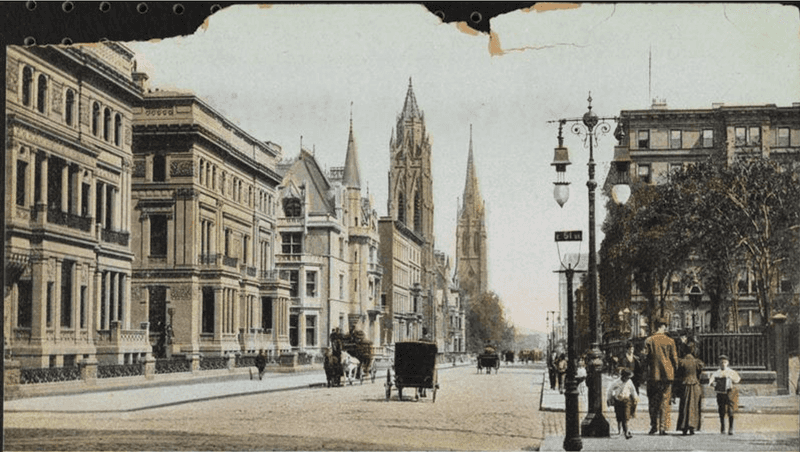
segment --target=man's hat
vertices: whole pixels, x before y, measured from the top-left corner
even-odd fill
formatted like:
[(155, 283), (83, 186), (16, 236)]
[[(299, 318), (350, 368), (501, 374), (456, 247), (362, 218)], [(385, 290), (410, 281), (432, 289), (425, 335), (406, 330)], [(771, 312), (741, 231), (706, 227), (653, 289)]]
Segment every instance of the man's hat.
[(724, 360), (729, 361), (729, 358), (725, 355), (719, 355), (718, 359), (719, 361)]
[(632, 372), (627, 368), (623, 368), (621, 372), (621, 377), (626, 377), (630, 378), (632, 376)]

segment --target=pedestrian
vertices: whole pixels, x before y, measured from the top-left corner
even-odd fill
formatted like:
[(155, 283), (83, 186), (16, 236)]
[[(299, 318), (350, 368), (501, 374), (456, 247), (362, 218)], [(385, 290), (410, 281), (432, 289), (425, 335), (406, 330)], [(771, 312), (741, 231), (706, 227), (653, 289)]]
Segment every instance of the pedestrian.
[(695, 351), (695, 343), (689, 342), (686, 348), (686, 355), (679, 360), (679, 368), (678, 372), (683, 391), (680, 395), (679, 414), (677, 424), (677, 429), (685, 435), (689, 434), (693, 435), (696, 431), (700, 431), (702, 418), (701, 411), (703, 394), (699, 379), (703, 369), (704, 363), (700, 360), (694, 357)]
[(631, 380), (638, 396), (639, 392), (639, 387), (642, 381), (642, 377), (643, 375), (641, 359), (634, 353), (635, 348), (633, 342), (630, 341), (626, 343), (626, 353), (620, 358), (619, 363), (622, 368), (627, 368), (632, 374)]
[(557, 355), (554, 351), (548, 358), (548, 374), (550, 385), (551, 390), (555, 390), (557, 382)]
[(618, 428), (618, 434), (624, 433), (626, 439), (633, 437), (628, 428), (628, 422), (633, 416), (639, 399), (631, 380), (632, 373), (626, 368), (622, 368), (620, 378), (615, 380), (609, 388), (607, 395), (607, 404), (614, 407), (615, 414)]
[(587, 375), (587, 371), (585, 365), (584, 358), (580, 358), (578, 367), (576, 371), (576, 382), (578, 386), (580, 394), (584, 394), (586, 386), (585, 382)]
[(709, 385), (715, 389), (716, 396), (720, 421), (720, 433), (725, 434), (725, 417), (727, 414), (729, 423), (728, 434), (733, 436), (734, 424), (734, 414), (738, 407), (738, 390), (734, 384), (740, 382), (740, 377), (737, 372), (728, 367), (729, 361), (727, 355), (719, 355), (719, 369), (710, 375)]
[(265, 370), (267, 361), (265, 353), (263, 349), (258, 352), (255, 358), (255, 364), (258, 371), (259, 380), (262, 380)]
[(565, 391), (564, 383), (565, 381), (565, 376), (568, 366), (568, 362), (565, 354), (562, 353), (559, 357), (557, 366), (559, 391), (562, 395)]
[(647, 386), (647, 391), (651, 429), (649, 434), (655, 434), (657, 430), (660, 435), (666, 435), (670, 427), (670, 411), (671, 391), (677, 365), (677, 354), (675, 341), (666, 335), (667, 320), (660, 318), (655, 321), (656, 332), (645, 340), (645, 346), (648, 359), (648, 366), (649, 372)]

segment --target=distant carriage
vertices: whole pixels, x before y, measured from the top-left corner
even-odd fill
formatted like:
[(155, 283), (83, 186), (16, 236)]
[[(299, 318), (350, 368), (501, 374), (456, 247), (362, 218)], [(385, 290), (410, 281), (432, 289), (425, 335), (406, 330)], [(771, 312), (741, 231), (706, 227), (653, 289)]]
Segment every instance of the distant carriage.
[(504, 354), (504, 361), (509, 364), (513, 364), (515, 360), (515, 355), (514, 351), (505, 351)]
[(324, 367), (328, 387), (341, 386), (343, 377), (352, 385), (354, 380), (358, 380), (363, 385), (364, 374), (370, 374), (373, 359), (372, 352), (372, 343), (364, 339), (363, 333), (354, 329), (350, 334), (340, 335), (337, 330), (331, 336), (331, 349), (326, 350), (325, 356)]
[(439, 389), (438, 376), (436, 366), (437, 347), (435, 343), (418, 341), (420, 342), (400, 342), (395, 344), (394, 372), (391, 368), (387, 369), (386, 390), (386, 401), (390, 399), (392, 386), (397, 387), (399, 399), (403, 400), (403, 388), (415, 388), (415, 399), (422, 397), (427, 397), (427, 389), (432, 390), (432, 401), (435, 402), (437, 390)]
[(484, 352), (478, 356), (477, 361), (477, 370), (479, 374), (485, 368), (487, 374), (491, 373), (491, 369), (494, 368), (496, 374), (499, 370), (500, 364), (500, 355), (496, 352), (494, 347), (488, 345), (484, 348)]

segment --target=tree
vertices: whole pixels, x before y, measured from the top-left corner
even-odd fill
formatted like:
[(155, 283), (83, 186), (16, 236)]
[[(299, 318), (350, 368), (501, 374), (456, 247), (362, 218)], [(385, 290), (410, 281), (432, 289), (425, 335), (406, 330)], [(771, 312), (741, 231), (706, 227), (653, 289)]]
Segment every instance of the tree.
[(503, 305), (498, 295), (490, 291), (484, 293), (474, 301), (469, 303), (466, 315), (466, 322), (467, 350), (473, 353), (479, 353), (483, 351), (484, 344), (488, 341), (496, 346), (509, 346), (513, 344), (514, 334), (513, 327), (506, 322)]

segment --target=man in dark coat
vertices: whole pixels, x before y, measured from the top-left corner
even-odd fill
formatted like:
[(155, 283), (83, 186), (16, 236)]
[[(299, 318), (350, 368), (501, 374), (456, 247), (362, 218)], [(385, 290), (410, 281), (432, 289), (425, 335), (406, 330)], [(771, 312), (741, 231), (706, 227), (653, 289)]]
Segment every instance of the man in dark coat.
[(255, 364), (258, 370), (259, 381), (260, 379), (261, 381), (266, 367), (267, 361), (266, 356), (264, 350), (260, 350), (258, 354), (256, 355), (255, 360)]
[(648, 359), (649, 371), (647, 390), (651, 428), (650, 435), (658, 431), (660, 435), (666, 435), (666, 431), (670, 429), (670, 406), (672, 387), (678, 363), (677, 353), (675, 341), (666, 335), (666, 328), (667, 322), (664, 318), (656, 320), (655, 325), (658, 331), (645, 340), (645, 346)]

